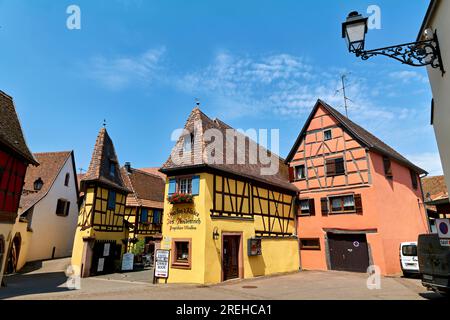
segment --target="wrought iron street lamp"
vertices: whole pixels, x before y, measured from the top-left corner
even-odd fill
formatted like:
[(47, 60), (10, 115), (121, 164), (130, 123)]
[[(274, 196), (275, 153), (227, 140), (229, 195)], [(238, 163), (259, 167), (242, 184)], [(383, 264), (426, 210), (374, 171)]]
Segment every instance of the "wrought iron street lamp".
[(365, 50), (365, 38), (368, 31), (368, 18), (364, 18), (359, 12), (354, 11), (349, 14), (346, 21), (342, 25), (342, 37), (346, 39), (348, 46), (349, 53), (354, 53), (357, 57), (361, 57), (364, 61), (374, 56), (383, 55), (392, 58), (401, 62), (401, 63), (417, 67), (429, 65), (434, 68), (440, 68), (443, 75), (445, 72), (439, 46), (437, 34), (427, 30), (426, 35), (426, 40), (387, 47), (371, 50)]

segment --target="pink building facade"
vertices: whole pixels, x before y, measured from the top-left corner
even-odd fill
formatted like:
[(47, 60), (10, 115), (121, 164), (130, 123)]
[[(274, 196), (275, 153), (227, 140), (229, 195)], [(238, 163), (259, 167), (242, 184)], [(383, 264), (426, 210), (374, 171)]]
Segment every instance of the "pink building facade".
[(429, 228), (423, 201), (420, 176), (426, 172), (409, 161), (383, 142), (341, 114), (323, 101), (319, 100), (314, 108), (287, 159), (291, 172), (291, 180), (300, 191), (298, 219), (298, 232), (300, 244), (301, 267), (305, 270), (332, 270), (366, 272), (369, 266), (378, 266), (383, 275), (397, 274), (401, 272), (399, 257), (400, 242), (417, 241), (418, 235), (428, 232)]

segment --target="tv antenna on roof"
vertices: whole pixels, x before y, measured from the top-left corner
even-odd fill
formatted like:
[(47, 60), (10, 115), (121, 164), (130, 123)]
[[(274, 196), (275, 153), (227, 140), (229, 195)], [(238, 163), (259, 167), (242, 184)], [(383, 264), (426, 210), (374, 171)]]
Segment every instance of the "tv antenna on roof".
[(200, 107), (200, 103), (201, 104), (199, 99), (197, 98), (195, 98), (196, 106), (199, 107)]
[(349, 74), (344, 74), (340, 76), (342, 77), (341, 78), (342, 88), (336, 91), (336, 94), (340, 92), (342, 90), (344, 98), (344, 106), (347, 119), (348, 117), (348, 101), (353, 102), (352, 100), (347, 97), (346, 92), (346, 87), (347, 89), (346, 83), (347, 75)]
[(104, 119), (103, 122), (103, 127), (106, 128), (107, 124), (106, 119)]

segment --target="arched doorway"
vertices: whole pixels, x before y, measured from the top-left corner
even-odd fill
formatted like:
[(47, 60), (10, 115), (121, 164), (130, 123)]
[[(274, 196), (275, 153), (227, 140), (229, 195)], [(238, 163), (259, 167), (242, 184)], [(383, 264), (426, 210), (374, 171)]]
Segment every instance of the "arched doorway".
[(17, 267), (20, 254), (22, 238), (21, 240), (21, 234), (17, 233), (11, 243), (10, 248), (8, 254), (8, 258), (6, 268), (6, 273), (9, 274), (15, 273), (17, 271)]

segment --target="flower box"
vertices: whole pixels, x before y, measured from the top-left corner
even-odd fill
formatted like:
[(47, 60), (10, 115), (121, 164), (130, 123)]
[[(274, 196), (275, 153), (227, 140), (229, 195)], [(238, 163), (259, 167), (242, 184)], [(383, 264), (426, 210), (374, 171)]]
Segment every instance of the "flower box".
[(191, 194), (187, 194), (175, 193), (171, 195), (167, 198), (167, 199), (170, 204), (190, 204), (194, 202), (193, 200), (193, 196)]

